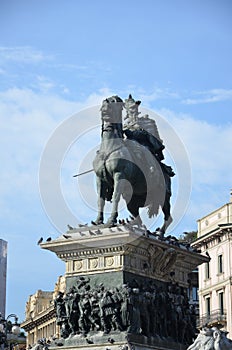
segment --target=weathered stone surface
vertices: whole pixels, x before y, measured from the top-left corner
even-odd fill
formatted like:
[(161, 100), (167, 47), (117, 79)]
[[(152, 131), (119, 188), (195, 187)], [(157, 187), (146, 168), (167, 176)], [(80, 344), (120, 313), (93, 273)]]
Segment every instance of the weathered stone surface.
[(101, 331), (99, 334), (90, 335), (88, 338), (85, 338), (80, 336), (76, 336), (64, 342), (58, 342), (59, 346), (52, 346), (52, 349), (54, 350), (62, 348), (64, 350), (68, 349), (69, 350), (75, 349), (96, 350), (152, 350), (150, 349), (159, 350), (163, 349), (168, 350), (186, 350), (186, 345), (180, 344), (175, 342), (171, 339), (162, 339), (159, 337), (151, 337), (149, 338), (141, 335), (137, 335), (127, 334), (125, 332), (117, 333), (113, 333), (110, 337), (107, 335), (103, 335)]
[[(102, 226), (96, 226), (73, 229), (55, 240), (41, 244), (42, 248), (50, 250), (66, 263), (66, 294), (62, 295), (66, 301), (73, 293), (77, 295), (79, 305), (78, 326), (72, 335), (67, 321), (65, 317), (59, 321), (63, 329), (63, 338), (56, 340), (52, 347), (60, 346), (64, 349), (102, 349), (106, 350), (155, 349), (185, 349), (186, 345), (181, 344), (183, 328), (179, 333), (167, 328), (167, 324), (162, 322), (152, 328), (149, 320), (152, 315), (149, 308), (152, 298), (152, 293), (160, 307), (159, 314), (152, 322), (157, 322), (157, 318), (161, 317), (163, 299), (169, 305), (179, 298), (183, 304), (184, 292), (188, 284), (188, 274), (200, 264), (208, 260), (207, 258), (196, 253), (190, 248), (183, 245), (171, 237), (164, 239), (149, 232), (146, 228), (129, 225), (119, 225), (112, 228), (106, 228)], [(133, 311), (128, 311), (129, 321), (123, 320), (122, 299), (120, 303), (120, 311), (118, 315), (115, 311), (117, 304), (115, 297), (118, 292), (127, 294), (130, 302), (133, 307)], [(99, 319), (95, 321), (89, 312), (90, 308), (88, 304), (95, 293), (99, 295), (96, 300), (99, 305)], [(103, 302), (104, 298), (108, 300), (105, 306), (108, 310), (105, 316), (102, 310), (104, 309)], [(152, 333), (147, 332), (148, 328), (156, 330)], [(109, 302), (111, 297), (113, 301), (111, 306)], [(87, 312), (86, 317), (80, 315)], [(86, 322), (93, 324), (86, 326)]]
[[(107, 280), (106, 274), (114, 272), (117, 279), (120, 278), (124, 284), (127, 273), (142, 277), (154, 279), (165, 282), (170, 281), (170, 272), (175, 270), (175, 281), (182, 286), (187, 286), (188, 274), (200, 264), (209, 260), (208, 258), (201, 255), (171, 239), (162, 240), (158, 237), (148, 233), (145, 228), (128, 225), (119, 225), (112, 228), (97, 227), (95, 226), (74, 229), (67, 232), (69, 238), (67, 239), (62, 236), (50, 242), (42, 243), (41, 247), (55, 253), (66, 265), (66, 280), (70, 277), (100, 275)], [(97, 234), (97, 229), (102, 232)]]

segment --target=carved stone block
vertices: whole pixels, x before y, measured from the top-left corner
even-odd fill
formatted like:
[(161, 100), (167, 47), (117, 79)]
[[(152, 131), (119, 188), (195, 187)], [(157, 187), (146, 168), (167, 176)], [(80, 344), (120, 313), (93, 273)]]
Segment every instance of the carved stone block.
[[(179, 312), (175, 300), (184, 305), (187, 318), (189, 310), (185, 297), (188, 284), (188, 274), (200, 264), (208, 259), (190, 250), (188, 250), (153, 237), (146, 237), (143, 229), (135, 227), (131, 230), (121, 225), (120, 230), (111, 230), (107, 228), (101, 228), (101, 236), (87, 236), (88, 227), (84, 236), (78, 235), (78, 230), (73, 230), (70, 240), (60, 237), (56, 240), (42, 244), (42, 248), (55, 252), (66, 264), (66, 294), (58, 294), (57, 309), (62, 338), (61, 340), (63, 348), (89, 349), (91, 342), (91, 349), (149, 349), (184, 349), (180, 343), (186, 335), (182, 335), (176, 331), (174, 327), (170, 327), (170, 320), (174, 321), (175, 312)], [(179, 315), (180, 319), (185, 319), (184, 315)], [(175, 305), (176, 310), (172, 310)], [(113, 339), (110, 343), (109, 339)]]

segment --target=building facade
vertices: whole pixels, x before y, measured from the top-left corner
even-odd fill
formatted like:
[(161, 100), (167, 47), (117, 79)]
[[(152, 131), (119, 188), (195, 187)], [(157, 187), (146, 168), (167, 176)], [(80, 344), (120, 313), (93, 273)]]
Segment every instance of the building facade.
[(220, 327), (228, 332), (228, 338), (232, 338), (232, 199), (231, 201), (208, 215), (198, 220), (198, 233), (197, 240), (193, 243), (193, 247), (201, 251), (200, 253), (209, 257), (209, 261), (199, 266), (199, 302), (200, 314), (198, 327), (201, 327), (205, 324)]
[(56, 323), (56, 312), (54, 306), (54, 301), (59, 291), (65, 291), (65, 278), (62, 276), (60, 276), (55, 286), (54, 291), (45, 291), (39, 290), (34, 294), (29, 296), (29, 298), (26, 304), (25, 317), (25, 322), (21, 323), (21, 327), (27, 332), (27, 348), (36, 344), (39, 339), (44, 338), (48, 340), (55, 337), (59, 337), (59, 328)]
[(0, 281), (1, 285), (0, 292), (0, 312), (3, 318), (5, 318), (5, 314), (6, 298), (6, 287), (7, 267), (7, 242), (1, 239), (0, 240)]

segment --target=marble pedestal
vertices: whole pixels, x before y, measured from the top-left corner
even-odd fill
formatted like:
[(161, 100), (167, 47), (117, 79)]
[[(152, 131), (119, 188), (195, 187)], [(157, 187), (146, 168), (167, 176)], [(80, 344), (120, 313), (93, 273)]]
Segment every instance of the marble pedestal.
[[(89, 285), (93, 288), (102, 284), (105, 288), (112, 289), (127, 284), (135, 287), (148, 285), (154, 283), (158, 288), (171, 283), (177, 284), (182, 288), (188, 288), (189, 273), (202, 263), (209, 259), (197, 253), (172, 239), (162, 240), (157, 236), (148, 234), (147, 230), (136, 226), (126, 225), (119, 225), (112, 228), (105, 228), (96, 226), (73, 229), (69, 231), (55, 240), (41, 244), (42, 248), (53, 252), (66, 264), (66, 288), (67, 292), (80, 278), (88, 278)], [(133, 334), (123, 331), (113, 331), (106, 335), (101, 332), (90, 332), (85, 338), (81, 335), (76, 335), (56, 343), (60, 347), (69, 349), (104, 350), (119, 350), (178, 349), (187, 349), (184, 345), (175, 342), (171, 339), (158, 336), (147, 336), (140, 334)]]

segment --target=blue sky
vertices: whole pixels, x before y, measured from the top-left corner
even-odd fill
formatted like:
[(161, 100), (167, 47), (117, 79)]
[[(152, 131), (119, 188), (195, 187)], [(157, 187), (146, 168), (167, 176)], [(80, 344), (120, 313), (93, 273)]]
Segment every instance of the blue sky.
[[(157, 114), (157, 123), (166, 147), (165, 157), (177, 171), (173, 189), (173, 201), (177, 201), (185, 180), (188, 185), (184, 208), (177, 222), (173, 225), (171, 233), (176, 235), (197, 228), (196, 220), (229, 201), (232, 166), (230, 159), (232, 140), (231, 112), (232, 108), (231, 64), (232, 60), (232, 3), (228, 0), (193, 1), (171, 0), (118, 1), (114, 3), (104, 0), (94, 1), (86, 0), (30, 1), (2, 0), (0, 4), (0, 146), (1, 151), (0, 210), (1, 226), (0, 237), (8, 241), (7, 313), (17, 313), (22, 322), (27, 297), (39, 289), (52, 291), (58, 276), (64, 273), (64, 265), (51, 253), (41, 250), (36, 244), (39, 237), (56, 237), (66, 230), (66, 225), (90, 221), (93, 217), (95, 197), (90, 195), (94, 190), (94, 177), (90, 174), (81, 180), (81, 196), (72, 177), (77, 171), (91, 165), (92, 154), (99, 142), (99, 118), (97, 105), (106, 97), (116, 93), (124, 99), (131, 92), (136, 99), (142, 99), (142, 107)], [(50, 220), (50, 212), (45, 211), (40, 196), (41, 188), (39, 184), (40, 162), (54, 137), (61, 131), (60, 141), (56, 143), (57, 148), (64, 156), (59, 180), (62, 193), (69, 209), (77, 220), (71, 223), (54, 198), (54, 205), (60, 218), (59, 224)], [(188, 160), (181, 168), (175, 156), (177, 151), (173, 149), (173, 140), (168, 139), (168, 126), (174, 130)], [(47, 193), (51, 190), (54, 183), (51, 175)], [(88, 197), (83, 205), (80, 198), (83, 194)], [(190, 164), (191, 178), (186, 170)], [(89, 114), (84, 112), (87, 107)]]

